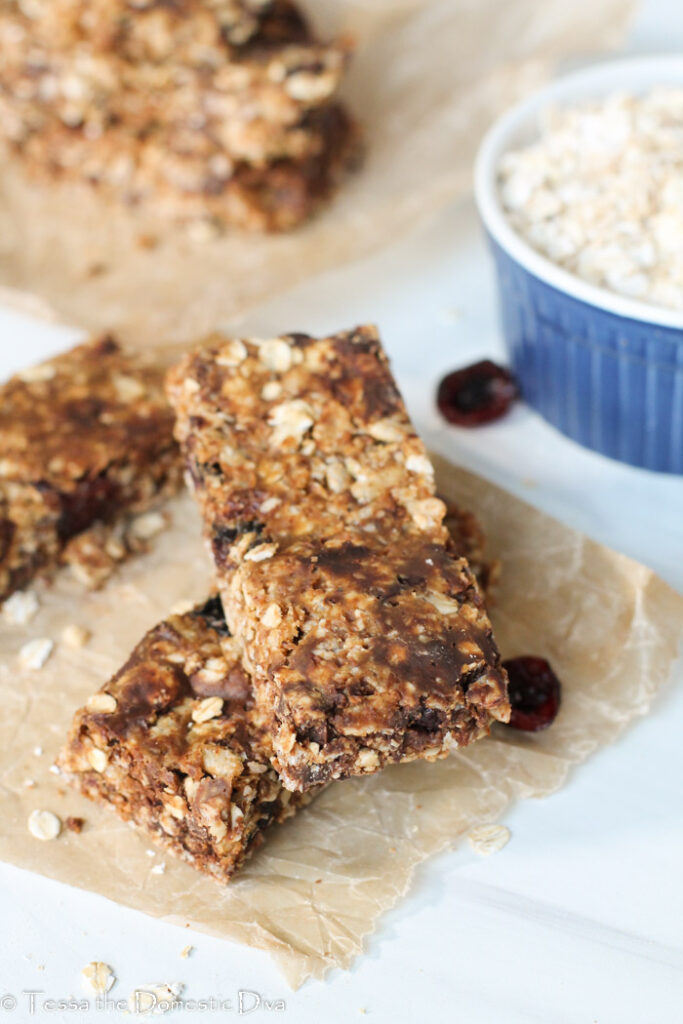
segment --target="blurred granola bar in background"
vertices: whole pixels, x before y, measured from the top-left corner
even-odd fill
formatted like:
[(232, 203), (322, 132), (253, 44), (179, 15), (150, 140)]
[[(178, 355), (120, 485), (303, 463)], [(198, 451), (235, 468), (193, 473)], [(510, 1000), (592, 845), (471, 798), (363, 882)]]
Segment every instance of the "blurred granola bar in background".
[(0, 0), (0, 139), (19, 157), (31, 177), (82, 182), (126, 204), (140, 204), (172, 219), (206, 219), (218, 226), (234, 225), (251, 230), (284, 231), (304, 221), (327, 197), (359, 157), (358, 133), (336, 96), (350, 53), (349, 40), (320, 44), (295, 5), (286, 0), (182, 0), (170, 4), (137, 0)]

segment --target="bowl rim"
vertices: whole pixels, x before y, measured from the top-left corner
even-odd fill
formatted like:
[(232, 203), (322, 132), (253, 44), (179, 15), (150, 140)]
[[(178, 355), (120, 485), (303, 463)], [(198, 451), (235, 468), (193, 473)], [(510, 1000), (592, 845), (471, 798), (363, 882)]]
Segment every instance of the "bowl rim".
[(559, 266), (535, 249), (512, 228), (502, 207), (497, 189), (497, 166), (502, 155), (511, 148), (513, 137), (525, 129), (536, 126), (538, 114), (549, 104), (564, 105), (582, 99), (596, 98), (617, 91), (643, 92), (654, 87), (680, 83), (683, 88), (683, 54), (677, 55), (624, 58), (601, 62), (563, 76), (551, 82), (505, 112), (489, 129), (481, 142), (475, 162), (474, 179), (475, 200), (484, 226), (495, 242), (528, 272), (556, 289), (580, 301), (617, 316), (683, 332), (683, 311), (670, 309), (627, 297), (590, 283)]

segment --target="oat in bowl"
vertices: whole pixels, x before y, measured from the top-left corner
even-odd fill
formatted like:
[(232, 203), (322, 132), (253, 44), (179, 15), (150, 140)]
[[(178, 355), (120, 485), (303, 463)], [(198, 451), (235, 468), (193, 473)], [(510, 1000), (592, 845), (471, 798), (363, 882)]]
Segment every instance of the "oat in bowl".
[(497, 270), (504, 335), (513, 368), (526, 401), (563, 434), (602, 454), (652, 470), (683, 474), (683, 231), (683, 196), (681, 158), (683, 134), (683, 58), (646, 58), (599, 65), (561, 79), (514, 108), (493, 126), (481, 146), (476, 167), (476, 200), (491, 244)]

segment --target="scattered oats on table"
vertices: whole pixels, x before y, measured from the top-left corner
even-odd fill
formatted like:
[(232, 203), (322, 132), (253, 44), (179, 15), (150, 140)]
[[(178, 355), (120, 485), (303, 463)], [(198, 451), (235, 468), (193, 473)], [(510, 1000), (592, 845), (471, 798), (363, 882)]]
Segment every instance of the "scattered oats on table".
[(110, 991), (117, 979), (113, 970), (108, 964), (100, 961), (94, 961), (85, 966), (81, 973), (82, 986), (85, 991), (97, 995), (103, 995)]

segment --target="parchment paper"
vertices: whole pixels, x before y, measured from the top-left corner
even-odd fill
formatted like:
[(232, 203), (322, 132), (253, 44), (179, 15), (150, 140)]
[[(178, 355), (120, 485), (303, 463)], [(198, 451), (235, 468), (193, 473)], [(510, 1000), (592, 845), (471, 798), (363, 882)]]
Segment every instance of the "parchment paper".
[[(71, 188), (48, 189), (27, 185), (12, 162), (4, 159), (0, 167), (0, 280), (6, 301), (21, 300), (12, 290), (29, 292), (43, 313), (89, 329), (112, 329), (137, 342), (188, 340), (229, 321), (252, 304), (314, 273), (370, 253), (439, 209), (469, 186), (473, 156), (479, 139), (495, 115), (541, 81), (561, 57), (594, 52), (620, 41), (632, 0), (364, 0), (308, 0), (313, 20), (326, 32), (352, 31), (359, 45), (346, 90), (350, 107), (363, 122), (369, 150), (365, 168), (345, 185), (332, 207), (307, 227), (287, 237), (228, 236), (212, 242), (192, 240), (186, 232), (145, 219), (141, 213), (106, 208), (93, 194)], [(142, 248), (140, 239), (160, 238), (156, 248)]]
[[(102, 593), (85, 596), (63, 573), (51, 589), (40, 589), (41, 610), (28, 628), (0, 626), (0, 858), (102, 895), (157, 917), (270, 950), (294, 986), (311, 976), (320, 977), (332, 966), (348, 966), (387, 910), (408, 890), (416, 864), (449, 847), (473, 824), (495, 820), (514, 798), (548, 795), (563, 783), (570, 768), (619, 735), (638, 716), (646, 713), (659, 688), (669, 679), (683, 632), (683, 600), (646, 568), (592, 542), (486, 482), (437, 459), (439, 491), (476, 511), (488, 532), (491, 553), (504, 559), (503, 575), (492, 617), (504, 655), (535, 653), (549, 657), (563, 682), (563, 705), (558, 719), (546, 733), (524, 736), (504, 729), (442, 762), (393, 767), (376, 776), (334, 784), (285, 826), (275, 828), (239, 878), (224, 888), (167, 855), (165, 875), (151, 875), (150, 843), (111, 814), (69, 791), (49, 770), (73, 711), (122, 663), (144, 630), (157, 622), (179, 598), (202, 598), (210, 579), (193, 502), (187, 495), (172, 504), (173, 524), (149, 554), (127, 565)], [(60, 647), (40, 672), (19, 672), (15, 653), (30, 635), (58, 638), (63, 626), (73, 622), (89, 627), (94, 635), (88, 648), (74, 652)], [(29, 813), (37, 808), (87, 817), (85, 831), (45, 843), (32, 838), (25, 827)], [(25, 779), (35, 779), (36, 788), (26, 789)]]

